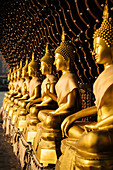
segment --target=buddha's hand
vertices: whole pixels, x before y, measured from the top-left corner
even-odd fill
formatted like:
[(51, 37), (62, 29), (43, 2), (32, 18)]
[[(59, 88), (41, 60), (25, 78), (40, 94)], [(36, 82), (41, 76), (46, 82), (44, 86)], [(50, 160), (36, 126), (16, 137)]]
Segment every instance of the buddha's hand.
[(50, 92), (50, 83), (47, 83), (46, 86), (46, 94), (48, 95)]
[(28, 111), (30, 107), (33, 103), (33, 102), (29, 102), (26, 107), (26, 108)]
[(68, 129), (70, 124), (72, 124), (75, 120), (73, 116), (74, 115), (69, 115), (71, 116), (66, 117), (62, 123), (61, 125), (62, 135), (63, 137), (66, 136), (68, 137), (67, 133), (67, 129)]
[(98, 129), (97, 125), (85, 125), (85, 132), (87, 133), (91, 131), (96, 130)]

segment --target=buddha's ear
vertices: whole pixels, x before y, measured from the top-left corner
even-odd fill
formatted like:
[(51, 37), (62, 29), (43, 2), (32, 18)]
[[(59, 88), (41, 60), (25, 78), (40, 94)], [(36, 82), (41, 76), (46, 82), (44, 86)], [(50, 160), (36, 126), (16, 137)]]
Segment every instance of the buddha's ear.
[(49, 66), (48, 64), (49, 67), (49, 71), (51, 75), (52, 71), (53, 68), (51, 64)]
[(34, 69), (35, 77), (37, 76), (37, 71), (35, 70)]
[(67, 63), (67, 70), (70, 70), (70, 58), (68, 58)]

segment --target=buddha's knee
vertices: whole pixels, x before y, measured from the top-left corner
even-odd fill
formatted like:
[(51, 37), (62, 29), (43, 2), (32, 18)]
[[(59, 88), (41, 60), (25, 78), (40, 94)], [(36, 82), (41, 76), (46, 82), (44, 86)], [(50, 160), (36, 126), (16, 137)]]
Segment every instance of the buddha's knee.
[(89, 132), (89, 133), (82, 136), (77, 143), (77, 147), (83, 150), (87, 150), (86, 151), (94, 153), (105, 152), (107, 151), (108, 153), (108, 150), (113, 150), (112, 147), (112, 145), (110, 137), (107, 131), (106, 132), (104, 131), (92, 131), (94, 132)]
[(18, 102), (19, 107), (20, 106), (21, 106), (22, 103), (20, 99)]
[(59, 116), (49, 115), (48, 115), (44, 122), (44, 126), (48, 127), (49, 128), (59, 129), (61, 126), (61, 122)]
[(91, 152), (96, 152), (96, 148), (98, 144), (99, 140), (98, 142), (98, 135), (97, 134), (93, 132), (89, 132), (88, 134), (84, 134), (78, 141), (77, 144), (77, 148), (82, 149), (80, 150), (85, 150)]
[(42, 123), (45, 119), (46, 121), (46, 119), (48, 115), (48, 113), (42, 110), (41, 111), (40, 110), (38, 114), (38, 118)]
[(14, 101), (14, 97), (11, 97), (11, 101), (13, 102)]
[(72, 138), (80, 139), (80, 138), (82, 135), (84, 131), (80, 126), (76, 125), (75, 125), (71, 127), (70, 127), (68, 131), (68, 136)]
[(36, 116), (39, 110), (36, 106), (34, 106), (30, 108), (30, 115), (31, 115), (34, 116), (32, 115)]
[(21, 107), (24, 108), (26, 107), (26, 102), (22, 101), (24, 102), (21, 102)]
[(18, 104), (18, 99), (14, 99), (14, 103), (17, 104)]

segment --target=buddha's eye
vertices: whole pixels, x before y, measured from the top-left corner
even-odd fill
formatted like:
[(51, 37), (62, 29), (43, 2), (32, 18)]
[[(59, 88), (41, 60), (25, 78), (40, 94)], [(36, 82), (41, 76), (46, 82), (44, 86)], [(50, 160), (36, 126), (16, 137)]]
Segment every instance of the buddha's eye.
[(99, 44), (96, 44), (96, 48), (99, 48)]

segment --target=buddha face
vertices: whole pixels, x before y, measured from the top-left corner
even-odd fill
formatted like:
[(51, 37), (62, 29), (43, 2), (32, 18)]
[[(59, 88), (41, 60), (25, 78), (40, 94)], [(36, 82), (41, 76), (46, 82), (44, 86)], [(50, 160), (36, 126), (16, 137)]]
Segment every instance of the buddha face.
[(11, 75), (11, 80), (13, 80), (13, 72)]
[(30, 77), (34, 76), (35, 73), (34, 72), (33, 68), (29, 66), (28, 69), (28, 73)]
[(24, 78), (28, 76), (26, 71), (24, 70), (22, 70), (22, 78)]
[(14, 79), (16, 80), (17, 76), (16, 70), (13, 75), (14, 75)]
[(9, 73), (8, 76), (8, 81), (12, 80), (11, 79), (11, 73)]
[(56, 69), (59, 70), (64, 71), (62, 70), (67, 70), (67, 66), (66, 59), (65, 61), (62, 55), (58, 53), (56, 53), (55, 56), (55, 62), (54, 62), (56, 66)]
[(95, 58), (97, 63), (100, 64), (106, 65), (107, 64), (108, 65), (112, 63), (112, 57), (111, 48), (107, 46), (105, 42), (102, 38), (98, 37), (94, 39), (94, 46)]
[(47, 64), (43, 61), (42, 60), (40, 69), (43, 75), (49, 74), (50, 72), (50, 70)]
[(21, 71), (19, 69), (17, 72), (17, 78), (19, 79), (21, 76)]

